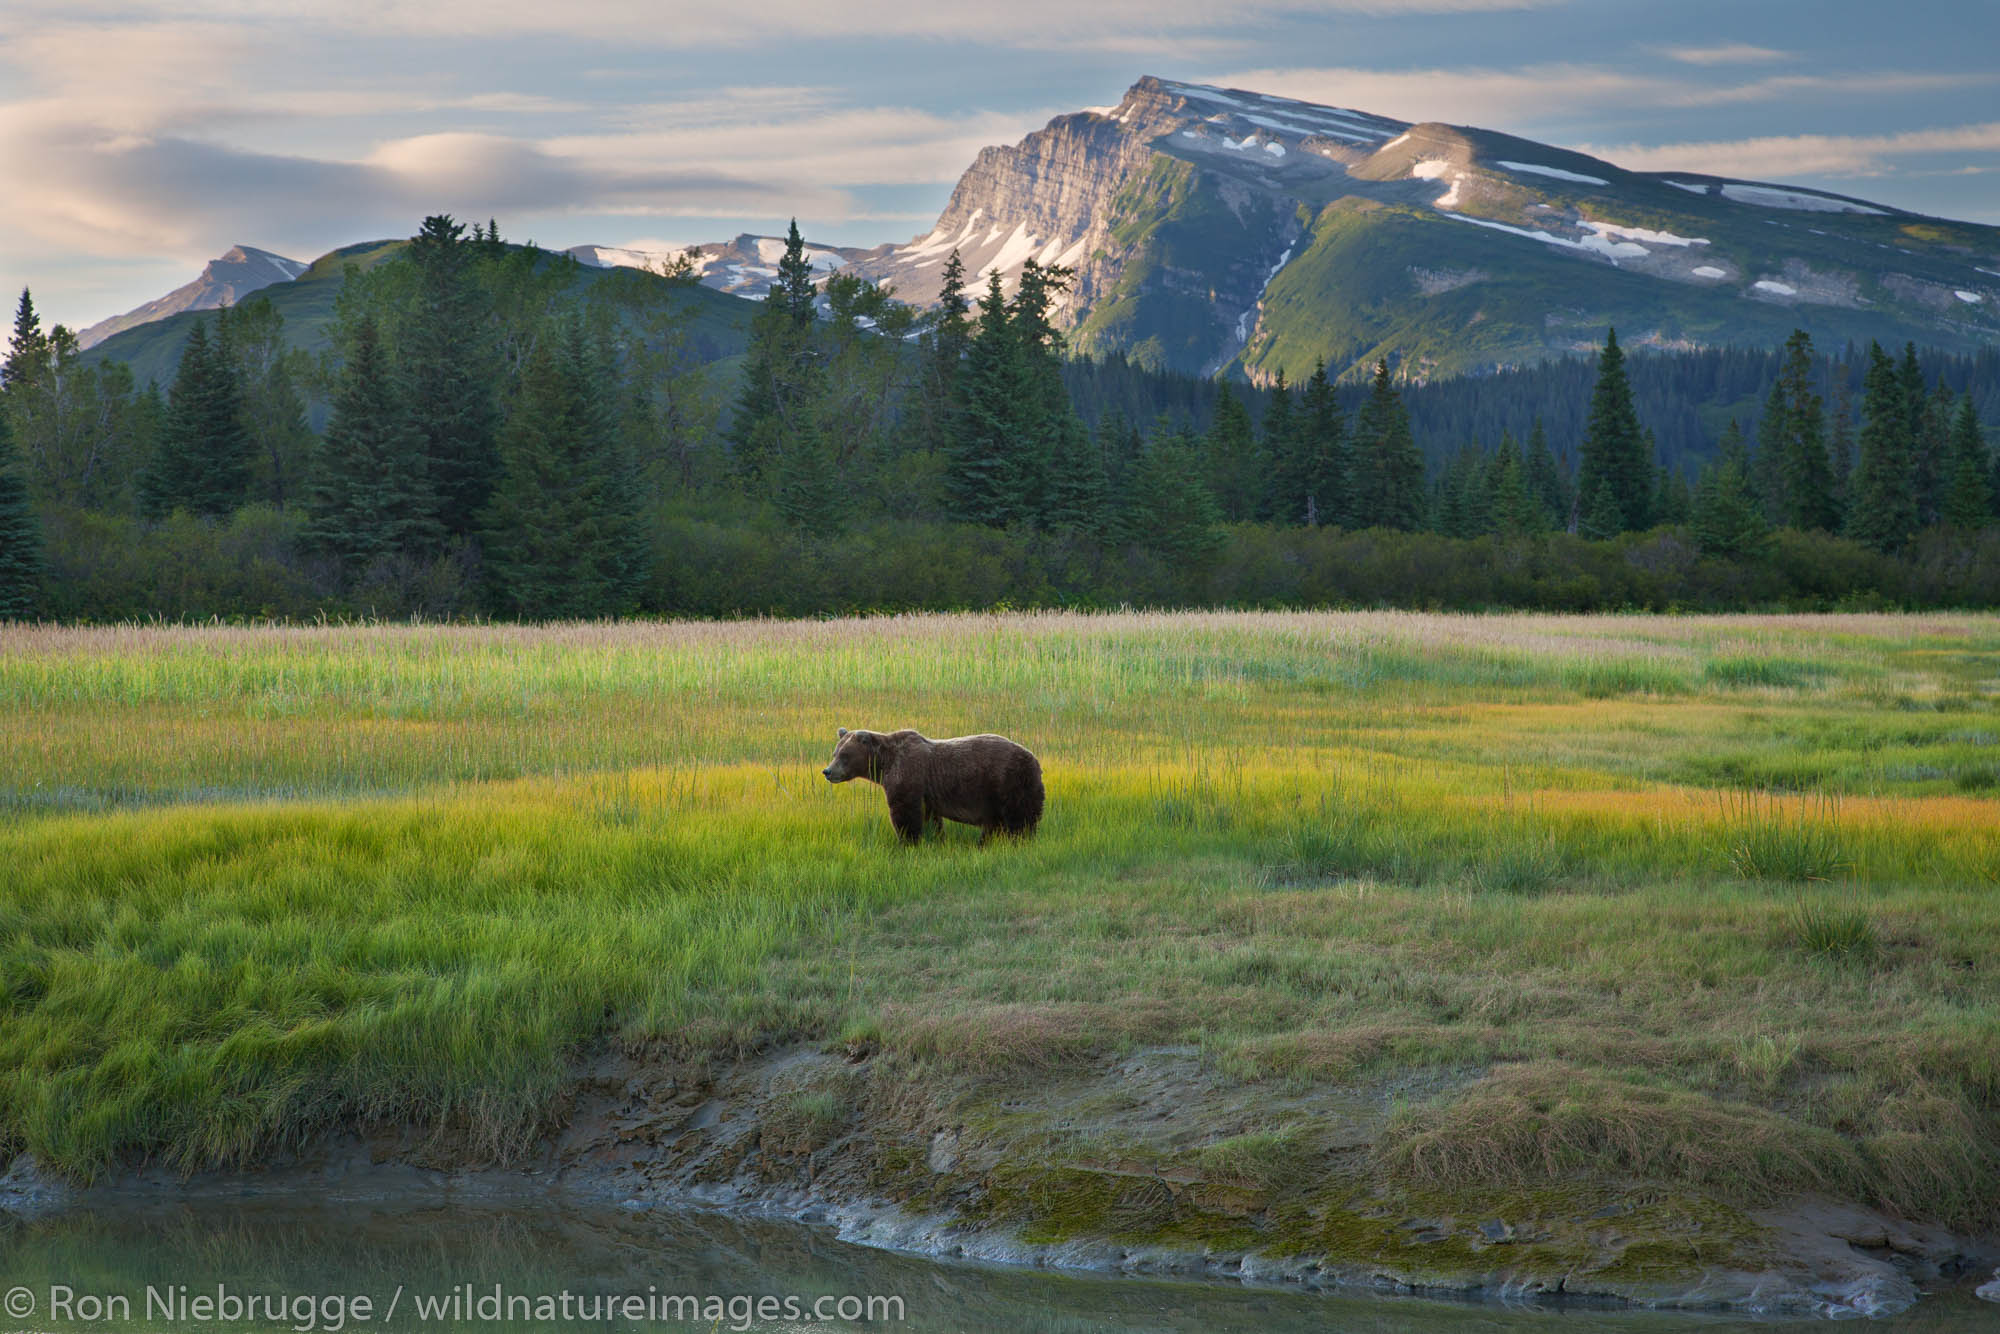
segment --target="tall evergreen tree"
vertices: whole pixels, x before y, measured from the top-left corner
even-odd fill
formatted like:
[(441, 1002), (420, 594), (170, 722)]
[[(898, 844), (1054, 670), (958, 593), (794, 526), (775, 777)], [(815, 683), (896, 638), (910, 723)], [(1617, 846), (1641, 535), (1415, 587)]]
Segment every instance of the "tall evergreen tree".
[(925, 448), (937, 451), (948, 449), (954, 432), (954, 415), (957, 403), (957, 380), (972, 333), (971, 304), (965, 292), (963, 261), (955, 247), (945, 261), (939, 298), (931, 310), (923, 345), (919, 406), (922, 417), (920, 436)]
[(1601, 488), (1622, 516), (1620, 530), (1638, 530), (1649, 526), (1653, 467), (1636, 414), (1623, 356), (1614, 329), (1609, 331), (1598, 365), (1578, 471), (1578, 489), (1601, 519), (1605, 506), (1594, 498)]
[(1023, 364), (997, 269), (991, 272), (974, 334), (958, 379), (957, 428), (947, 463), (946, 482), (952, 517), (968, 522), (998, 526), (1023, 516), (1016, 441), (1021, 404), (1027, 393)]
[(1832, 472), (1827, 453), (1823, 401), (1812, 384), (1812, 345), (1809, 333), (1796, 329), (1787, 341), (1766, 419), (1775, 416), (1780, 425), (1775, 435), (1775, 473), (1779, 486), (1774, 516), (1780, 522), (1801, 530), (1832, 531), (1840, 518), (1834, 497)]
[(1127, 528), (1134, 543), (1168, 560), (1195, 566), (1203, 565), (1221, 549), (1224, 539), (1219, 526), (1224, 516), (1206, 486), (1195, 442), (1184, 434), (1158, 432), (1136, 462)]
[(1526, 467), (1519, 447), (1510, 435), (1504, 435), (1501, 446), (1494, 456), (1494, 464), (1488, 475), (1494, 531), (1507, 536), (1532, 535), (1546, 530), (1548, 521), (1542, 505), (1529, 486)]
[(330, 557), (349, 579), (380, 558), (425, 555), (435, 548), (442, 530), (424, 440), (412, 419), (384, 349), (376, 320), (364, 315), (346, 352), (323, 440), (316, 449), (306, 494), (310, 518), (303, 536), (307, 548)]
[(1066, 413), (1061, 420), (1050, 477), (1047, 516), (1050, 528), (1075, 530), (1100, 541), (1109, 535), (1109, 479), (1105, 460), (1098, 443), (1074, 413)]
[(1381, 527), (1413, 532), (1422, 524), (1425, 505), (1424, 466), (1409, 425), (1408, 414), (1391, 379), (1385, 358), (1378, 362), (1369, 397), (1357, 416), (1351, 449), (1353, 524), (1358, 527)]
[(1276, 374), (1260, 429), (1261, 437), (1260, 453), (1265, 465), (1257, 494), (1257, 518), (1285, 524), (1296, 524), (1303, 521), (1303, 514), (1291, 514), (1292, 506), (1282, 498), (1303, 494), (1299, 432), (1295, 417), (1295, 402), (1282, 368)]
[(1940, 519), (1947, 525), (1967, 531), (1984, 527), (1994, 522), (1996, 513), (1989, 472), (1991, 465), (1971, 397), (1969, 393), (1959, 399), (1950, 437), (1950, 466)]
[(1070, 270), (1059, 268), (1044, 268), (1032, 256), (1024, 262), (1015, 295), (1008, 309), (1021, 392), (1008, 435), (1013, 450), (1017, 513), (1023, 517), (1046, 514), (1051, 471), (1073, 411), (1061, 374), (1063, 342), (1053, 323), (1054, 301), (1069, 286)]
[(10, 430), (4, 398), (0, 396), (0, 620), (20, 620), (34, 615), (40, 603), (44, 574), (43, 544), (40, 529)]
[(1911, 419), (1903, 381), (1895, 364), (1876, 342), (1871, 344), (1864, 384), (1863, 423), (1859, 437), (1859, 457), (1853, 477), (1853, 499), (1847, 518), (1847, 534), (1879, 551), (1887, 552), (1899, 549), (1917, 528), (1917, 512), (1911, 465)]
[(1690, 507), (1689, 529), (1697, 548), (1702, 554), (1728, 560), (1756, 560), (1768, 552), (1771, 531), (1749, 476), (1749, 455), (1737, 422), (1731, 420), (1717, 457), (1702, 473), (1693, 492)]
[(1913, 453), (1918, 462), (1914, 470), (1913, 489), (1916, 495), (1919, 528), (1940, 523), (1946, 493), (1952, 481), (1955, 460), (1952, 451), (1952, 430), (1956, 413), (1956, 396), (1948, 385), (1940, 381), (1922, 398), (1913, 445)]
[(1548, 528), (1567, 529), (1570, 523), (1572, 503), (1562, 469), (1549, 445), (1542, 419), (1536, 416), (1524, 452), (1525, 480), (1529, 490), (1542, 508)]
[(1905, 415), (1904, 438), (1916, 528), (1935, 520), (1939, 473), (1942, 462), (1936, 451), (1939, 442), (1927, 429), (1928, 401), (1927, 386), (1914, 343), (1907, 342), (1896, 368), (1896, 377)]
[(257, 494), (281, 508), (299, 499), (300, 474), (315, 440), (306, 422), (305, 409), (294, 379), (293, 364), (296, 354), (288, 352), (283, 335), (284, 317), (266, 296), (259, 295), (217, 312), (218, 329), (227, 336), (218, 340), (231, 356), (240, 391), (241, 413), (253, 460)]
[(0, 390), (24, 386), (37, 377), (49, 359), (49, 340), (43, 330), (29, 289), (24, 286), (18, 301), (6, 361), (0, 364)]
[(630, 594), (641, 574), (630, 567), (637, 548), (627, 527), (634, 521), (631, 498), (617, 494), (628, 473), (619, 455), (614, 420), (601, 406), (609, 397), (582, 327), (574, 323), (561, 338), (539, 341), (498, 439), (504, 469), (486, 513), (485, 548), (493, 601), (503, 613), (527, 619), (609, 616), (630, 610)]
[(1834, 368), (1834, 399), (1828, 443), (1829, 461), (1835, 504), (1843, 529), (1850, 506), (1852, 493), (1852, 475), (1855, 463), (1854, 452), (1853, 404), (1849, 383), (1849, 367), (1844, 362)]
[(1294, 516), (1288, 522), (1352, 526), (1351, 492), (1352, 448), (1331, 380), (1326, 373), (1324, 362), (1319, 362), (1302, 392), (1297, 427), (1297, 490), (1287, 501)]
[(806, 258), (803, 239), (794, 218), (789, 228), (785, 253), (779, 261), (778, 274), (752, 324), (737, 408), (730, 432), (733, 464), (739, 478), (753, 491), (780, 491), (799, 482), (785, 480), (786, 450), (802, 445), (811, 456), (798, 466), (810, 468), (822, 460), (823, 435), (816, 429), (823, 398), (820, 361), (814, 337), (817, 314), (810, 261)]
[(475, 533), (500, 466), (496, 450), (498, 358), (489, 334), (491, 312), (472, 268), (480, 250), (464, 238), (464, 227), (449, 215), (426, 216), (407, 250), (417, 274), (415, 299), (396, 332), (396, 349), (409, 421), (421, 438), (441, 534), (459, 538)]
[(250, 442), (243, 421), (241, 395), (229, 347), (211, 341), (208, 321), (196, 321), (191, 330), (168, 399), (167, 412), (153, 457), (139, 480), (142, 511), (155, 518), (180, 508), (207, 519), (225, 517), (245, 500), (249, 482)]
[(1264, 478), (1255, 436), (1247, 409), (1225, 380), (1218, 393), (1214, 419), (1204, 441), (1206, 484), (1228, 522), (1243, 522), (1255, 517)]

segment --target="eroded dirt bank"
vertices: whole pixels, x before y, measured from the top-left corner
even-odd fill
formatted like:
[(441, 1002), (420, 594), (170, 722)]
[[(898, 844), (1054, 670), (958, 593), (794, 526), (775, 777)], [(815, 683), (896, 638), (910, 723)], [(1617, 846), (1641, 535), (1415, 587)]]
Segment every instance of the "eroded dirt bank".
[(49, 1180), (21, 1161), (0, 1182), (0, 1209), (43, 1210), (140, 1194), (336, 1190), (348, 1197), (536, 1190), (615, 1201), (630, 1209), (694, 1205), (826, 1225), (847, 1241), (924, 1254), (1114, 1272), (1199, 1275), (1560, 1300), (1838, 1316), (1896, 1312), (1930, 1289), (1985, 1274), (2000, 1258), (1995, 1237), (1964, 1237), (1838, 1201), (1804, 1197), (1752, 1207), (1685, 1190), (1612, 1182), (1570, 1182), (1527, 1190), (1415, 1188), (1371, 1170), (1371, 1150), (1395, 1108), (1478, 1077), (1478, 1070), (1380, 1078), (1348, 1087), (1248, 1085), (1210, 1067), (1190, 1048), (1151, 1049), (1088, 1068), (1000, 1078), (927, 1069), (869, 1051), (796, 1047), (733, 1063), (607, 1055), (581, 1074), (561, 1115), (531, 1156), (504, 1166), (469, 1160), (450, 1138), (391, 1127), (332, 1135), (250, 1172), (181, 1177), (147, 1168), (80, 1192)]

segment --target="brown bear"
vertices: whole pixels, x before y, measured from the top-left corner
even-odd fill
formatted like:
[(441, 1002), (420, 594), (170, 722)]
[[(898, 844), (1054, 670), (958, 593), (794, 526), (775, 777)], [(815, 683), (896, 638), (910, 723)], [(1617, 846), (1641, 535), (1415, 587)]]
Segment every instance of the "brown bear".
[(885, 734), (840, 728), (835, 756), (822, 772), (829, 782), (840, 783), (862, 776), (883, 786), (894, 830), (907, 844), (920, 841), (925, 825), (949, 820), (981, 827), (983, 844), (997, 832), (1027, 836), (1035, 831), (1043, 810), (1044, 792), (1040, 763), (1032, 752), (1005, 737), (989, 734), (934, 740), (908, 729)]

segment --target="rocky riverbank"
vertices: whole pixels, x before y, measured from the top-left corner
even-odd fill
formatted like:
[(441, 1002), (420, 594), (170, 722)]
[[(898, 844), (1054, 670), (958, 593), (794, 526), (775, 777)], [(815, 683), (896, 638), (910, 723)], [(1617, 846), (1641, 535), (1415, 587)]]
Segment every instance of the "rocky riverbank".
[(1333, 1088), (1244, 1083), (1209, 1067), (1190, 1049), (1153, 1049), (1079, 1070), (950, 1074), (874, 1053), (864, 1045), (842, 1050), (799, 1047), (728, 1063), (607, 1055), (584, 1073), (533, 1159), (501, 1166), (468, 1160), (449, 1136), (390, 1126), (323, 1137), (304, 1151), (251, 1172), (179, 1177), (150, 1168), (83, 1191), (17, 1162), (0, 1181), (0, 1210), (40, 1213), (132, 1193), (325, 1192), (364, 1198), (430, 1193), (469, 1198), (525, 1189), (613, 1201), (631, 1210), (693, 1206), (821, 1224), (851, 1242), (934, 1256), (1097, 1271), (1281, 1281), (1315, 1289), (1351, 1286), (1547, 1301), (1833, 1316), (1889, 1314), (2000, 1260), (1994, 1238), (1966, 1238), (1835, 1200), (1802, 1198), (1751, 1205), (1649, 1183), (1567, 1181), (1523, 1191), (1417, 1189), (1370, 1168), (1374, 1142), (1398, 1105), (1443, 1093), (1483, 1072), (1426, 1072)]

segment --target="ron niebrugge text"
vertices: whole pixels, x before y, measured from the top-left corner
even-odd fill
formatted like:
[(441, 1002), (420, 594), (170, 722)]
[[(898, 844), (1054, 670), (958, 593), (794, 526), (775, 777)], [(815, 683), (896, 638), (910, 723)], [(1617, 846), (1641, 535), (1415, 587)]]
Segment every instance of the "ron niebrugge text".
[(47, 1325), (99, 1325), (139, 1321), (168, 1324), (282, 1327), (303, 1334), (337, 1334), (356, 1325), (495, 1323), (519, 1321), (590, 1324), (694, 1323), (743, 1331), (760, 1322), (875, 1324), (902, 1322), (906, 1314), (902, 1297), (891, 1294), (800, 1295), (690, 1294), (649, 1287), (643, 1292), (510, 1292), (498, 1283), (484, 1288), (470, 1282), (440, 1291), (412, 1292), (399, 1284), (384, 1303), (369, 1293), (293, 1293), (239, 1289), (220, 1283), (211, 1286), (149, 1285), (137, 1293), (80, 1291), (67, 1285), (50, 1284), (43, 1302), (29, 1287), (10, 1288), (0, 1306), (17, 1320), (40, 1314)]

